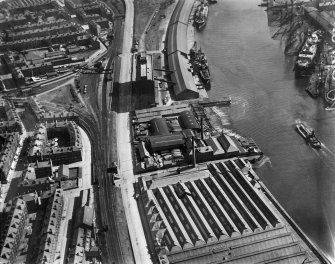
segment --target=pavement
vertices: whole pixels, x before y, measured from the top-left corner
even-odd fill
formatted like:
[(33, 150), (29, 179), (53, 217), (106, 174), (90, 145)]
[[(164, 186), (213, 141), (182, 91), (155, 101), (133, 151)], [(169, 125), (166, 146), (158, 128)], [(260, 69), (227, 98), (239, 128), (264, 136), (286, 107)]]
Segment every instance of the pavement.
[(81, 167), (82, 169), (82, 177), (79, 182), (79, 188), (84, 189), (90, 189), (92, 185), (92, 175), (91, 164), (92, 160), (91, 155), (92, 150), (91, 149), (91, 143), (88, 136), (85, 132), (80, 126), (79, 129), (81, 135), (82, 147), (83, 145), (82, 152), (82, 161), (74, 163), (69, 164), (69, 168)]

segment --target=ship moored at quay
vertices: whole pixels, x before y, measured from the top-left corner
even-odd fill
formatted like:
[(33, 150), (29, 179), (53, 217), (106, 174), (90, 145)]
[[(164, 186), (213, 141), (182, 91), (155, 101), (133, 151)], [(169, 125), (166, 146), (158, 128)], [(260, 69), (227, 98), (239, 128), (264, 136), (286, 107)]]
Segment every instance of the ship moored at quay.
[(316, 61), (320, 44), (322, 40), (322, 35), (321, 30), (316, 30), (315, 32), (311, 33), (310, 34), (307, 38), (301, 50), (298, 55), (295, 65), (295, 69), (294, 67), (296, 77), (311, 75), (315, 66)]
[(211, 77), (208, 64), (207, 59), (204, 52), (203, 52), (201, 48), (197, 49), (197, 44), (195, 41), (194, 44), (190, 51), (190, 63), (192, 64), (195, 74), (198, 74), (204, 84), (209, 84)]
[(208, 16), (208, 4), (207, 0), (202, 0), (202, 1), (198, 6), (194, 14), (194, 23), (196, 28), (200, 30), (201, 29), (206, 25)]

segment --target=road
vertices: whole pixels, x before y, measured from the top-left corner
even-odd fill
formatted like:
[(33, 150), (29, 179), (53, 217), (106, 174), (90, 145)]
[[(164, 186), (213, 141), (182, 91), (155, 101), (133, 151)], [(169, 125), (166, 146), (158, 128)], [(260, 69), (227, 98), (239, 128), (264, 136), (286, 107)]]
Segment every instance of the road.
[(119, 112), (117, 116), (117, 145), (119, 161), (119, 168), (121, 179), (120, 185), (122, 193), (122, 197), (128, 225), (129, 232), (135, 260), (136, 263), (152, 263), (150, 256), (148, 252), (147, 245), (137, 206), (137, 203), (134, 197), (134, 189), (133, 184), (135, 181), (135, 177), (133, 173), (132, 153), (131, 148), (129, 111), (132, 111), (131, 90), (131, 80), (132, 58), (131, 49), (133, 41), (134, 6), (132, 0), (125, 0), (126, 6), (126, 11), (122, 52), (121, 57), (121, 63), (120, 76), (119, 80), (120, 84)]

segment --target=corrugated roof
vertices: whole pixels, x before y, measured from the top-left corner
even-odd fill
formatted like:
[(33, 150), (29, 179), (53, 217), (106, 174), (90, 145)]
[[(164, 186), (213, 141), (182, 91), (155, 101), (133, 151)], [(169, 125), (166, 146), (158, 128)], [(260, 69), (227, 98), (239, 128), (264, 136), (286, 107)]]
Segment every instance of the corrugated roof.
[(184, 140), (182, 134), (178, 133), (174, 134), (173, 134), (161, 136), (153, 136), (149, 137), (149, 142), (150, 140), (152, 150), (154, 151), (158, 149), (165, 148), (175, 148), (175, 147), (184, 145)]
[[(270, 201), (238, 168), (236, 161), (231, 160), (224, 163), (217, 163), (209, 166), (209, 173), (203, 172), (205, 177), (192, 176), (190, 172), (179, 176), (155, 179), (149, 177), (150, 184), (147, 191), (148, 213), (150, 222), (168, 231), (159, 235), (160, 246), (165, 247), (161, 254), (165, 256), (170, 263), (194, 264), (211, 263), (227, 263), (231, 264), (254, 263), (300, 264), (304, 262), (316, 264), (320, 264), (321, 261), (304, 242)], [(157, 239), (157, 232), (153, 231), (153, 235)], [(159, 217), (153, 218), (158, 211)], [(256, 225), (252, 229), (252, 220)]]
[(171, 75), (171, 79), (174, 84), (173, 86), (175, 94), (178, 99), (190, 99), (199, 98), (199, 93), (195, 84), (192, 74), (189, 69), (188, 59), (182, 55), (179, 51), (177, 51), (168, 56), (169, 69), (175, 71)]
[(225, 151), (229, 153), (234, 152), (238, 152), (239, 150), (236, 146), (232, 139), (228, 136), (224, 134), (223, 134), (217, 138), (218, 142), (221, 144)]
[(151, 129), (152, 135), (156, 136), (157, 135), (169, 135), (170, 133), (170, 132), (165, 119), (160, 117), (161, 118), (155, 118), (150, 121), (151, 127)]
[(179, 119), (181, 126), (185, 129), (195, 129), (199, 130), (200, 128), (200, 127), (195, 117), (191, 111), (189, 110), (187, 110), (180, 113)]
[(187, 43), (187, 41), (185, 41), (185, 37), (187, 34), (187, 25), (180, 23), (176, 23), (168, 28), (167, 37), (167, 54), (169, 55), (177, 51), (184, 52), (182, 53), (188, 54)]
[(213, 153), (214, 155), (223, 154), (225, 153), (225, 151), (217, 140), (216, 138), (210, 137), (212, 138), (205, 139), (206, 144), (207, 144), (212, 147), (213, 151)]

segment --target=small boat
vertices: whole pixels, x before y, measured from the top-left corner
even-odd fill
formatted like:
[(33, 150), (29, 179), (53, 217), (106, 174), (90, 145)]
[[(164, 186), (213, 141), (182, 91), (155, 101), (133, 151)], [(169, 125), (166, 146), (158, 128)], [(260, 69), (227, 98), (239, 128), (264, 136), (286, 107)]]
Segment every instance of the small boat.
[(195, 25), (199, 30), (203, 28), (206, 24), (208, 16), (208, 4), (207, 0), (205, 0), (201, 2), (201, 3), (197, 8), (194, 15), (194, 23)]
[(316, 137), (314, 133), (314, 130), (312, 130), (306, 127), (304, 124), (300, 123), (296, 125), (297, 132), (305, 139), (307, 143), (308, 143), (314, 148), (321, 148), (321, 143)]

